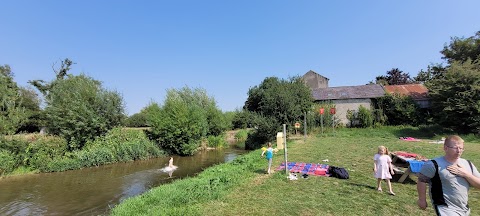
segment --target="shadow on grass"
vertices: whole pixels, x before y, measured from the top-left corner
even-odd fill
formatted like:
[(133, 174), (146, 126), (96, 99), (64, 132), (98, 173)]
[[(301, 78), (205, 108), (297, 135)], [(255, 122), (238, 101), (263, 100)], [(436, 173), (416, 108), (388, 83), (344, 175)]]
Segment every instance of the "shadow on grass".
[(364, 187), (368, 189), (376, 190), (376, 187), (375, 187), (371, 185), (363, 184), (355, 183), (347, 182), (347, 184), (354, 186), (360, 187)]
[(447, 131), (443, 128), (437, 125), (425, 125), (416, 127), (400, 128), (392, 131), (393, 134), (397, 137), (411, 137), (423, 139), (432, 139), (437, 136), (445, 134), (450, 132), (451, 131)]
[(255, 173), (260, 174), (267, 174), (267, 171), (264, 169), (258, 169), (254, 171)]
[[(401, 184), (412, 184), (416, 185), (418, 183), (410, 177), (410, 176), (414, 174), (411, 174), (411, 175), (406, 178)], [(391, 182), (395, 183), (399, 183), (399, 179), (401, 178), (402, 174), (396, 174), (392, 176)]]

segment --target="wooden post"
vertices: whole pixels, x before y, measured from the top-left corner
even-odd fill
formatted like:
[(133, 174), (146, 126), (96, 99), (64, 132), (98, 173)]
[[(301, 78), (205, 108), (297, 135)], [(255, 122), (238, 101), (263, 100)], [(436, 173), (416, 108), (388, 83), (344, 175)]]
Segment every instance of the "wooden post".
[(285, 170), (287, 177), (289, 173), (288, 168), (287, 151), (286, 134), (286, 124), (283, 124), (283, 134), (284, 148), (284, 152), (285, 166)]
[(323, 126), (323, 113), (321, 116), (321, 133), (323, 134), (324, 129)]
[(307, 134), (307, 127), (306, 116), (306, 112), (304, 112), (304, 144), (306, 142)]

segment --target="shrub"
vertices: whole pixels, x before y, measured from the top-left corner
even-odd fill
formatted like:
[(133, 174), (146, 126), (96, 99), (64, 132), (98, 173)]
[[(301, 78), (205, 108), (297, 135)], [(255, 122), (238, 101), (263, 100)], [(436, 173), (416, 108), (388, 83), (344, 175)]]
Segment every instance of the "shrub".
[(248, 135), (248, 130), (244, 129), (239, 130), (237, 133), (236, 133), (234, 137), (239, 141), (245, 141), (247, 139)]
[(147, 115), (144, 113), (140, 112), (140, 113), (133, 114), (132, 116), (128, 117), (125, 121), (125, 126), (130, 127), (148, 127), (149, 125), (147, 122)]
[(74, 150), (81, 149), (86, 142), (106, 133), (110, 129), (120, 124), (124, 116), (123, 100), (119, 93), (103, 89), (100, 82), (84, 75), (75, 76), (69, 75), (64, 79), (58, 79), (53, 82), (46, 99), (47, 105), (45, 109), (47, 122), (47, 126), (50, 132), (65, 138), (69, 145), (69, 150)]
[(8, 150), (0, 149), (0, 175), (12, 172), (17, 166), (18, 165), (16, 162), (15, 156), (9, 151)]
[(181, 155), (193, 155), (199, 148), (202, 140), (208, 135), (218, 135), (227, 128), (220, 122), (221, 114), (216, 107), (214, 100), (206, 95), (205, 91), (201, 89), (192, 90), (188, 88), (184, 88), (180, 90), (169, 90), (163, 107), (156, 113), (150, 115), (149, 121), (151, 121), (151, 131), (149, 135), (152, 139), (156, 140), (162, 148), (173, 153)]
[(280, 123), (278, 123), (276, 119), (272, 117), (267, 117), (259, 115), (255, 115), (254, 119), (255, 129), (250, 132), (245, 142), (245, 149), (248, 150), (258, 149), (259, 148), (266, 143), (275, 139), (276, 139), (276, 135), (278, 131), (281, 131), (281, 127)]
[(223, 136), (209, 136), (207, 137), (208, 145), (209, 147), (218, 148), (220, 148), (228, 146), (228, 144)]
[(349, 110), (347, 112), (347, 118), (350, 122), (350, 126), (353, 127), (358, 127), (362, 128), (371, 127), (374, 125), (374, 117), (371, 111), (361, 105), (360, 106), (358, 110), (359, 111)]
[(24, 164), (33, 168), (38, 169), (42, 171), (47, 170), (48, 164), (56, 158), (61, 158), (67, 151), (67, 144), (65, 140), (60, 137), (50, 136), (36, 135), (28, 145), (27, 149), (25, 150), (26, 154), (26, 157), (24, 161)]
[(396, 94), (387, 94), (377, 100), (377, 107), (383, 110), (385, 115), (387, 119), (386, 123), (389, 125), (411, 125), (415, 126), (420, 123), (425, 122), (424, 117), (419, 114), (420, 110), (419, 106), (415, 102), (411, 97), (407, 96), (403, 96), (395, 93)]

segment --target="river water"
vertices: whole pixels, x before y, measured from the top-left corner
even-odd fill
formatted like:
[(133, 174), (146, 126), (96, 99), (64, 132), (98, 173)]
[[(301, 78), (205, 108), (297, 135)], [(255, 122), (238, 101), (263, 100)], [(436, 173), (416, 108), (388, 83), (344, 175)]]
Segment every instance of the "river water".
[(190, 176), (194, 176), (206, 168), (220, 163), (229, 162), (246, 151), (229, 147), (229, 149), (204, 151), (189, 157), (182, 157), (174, 156), (174, 164), (179, 168), (172, 173), (161, 172), (161, 168), (167, 166), (169, 158), (159, 158), (142, 161), (115, 164), (56, 173), (46, 173), (16, 176), (0, 179), (0, 215), (105, 215), (114, 206), (127, 198), (138, 195), (154, 187), (171, 182), (173, 180)]

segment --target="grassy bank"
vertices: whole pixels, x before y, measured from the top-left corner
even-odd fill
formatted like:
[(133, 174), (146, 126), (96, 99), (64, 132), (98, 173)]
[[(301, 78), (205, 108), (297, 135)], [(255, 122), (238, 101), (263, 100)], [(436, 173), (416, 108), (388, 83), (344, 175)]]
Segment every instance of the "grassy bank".
[[(231, 163), (224, 164), (208, 169), (197, 177), (182, 180), (156, 188), (143, 195), (128, 200), (113, 209), (113, 215), (244, 215), (435, 215), (430, 206), (427, 211), (419, 210), (416, 204), (417, 197), (415, 179), (407, 179), (403, 184), (394, 182), (393, 188), (397, 195), (392, 197), (386, 193), (380, 193), (375, 190), (375, 180), (372, 173), (373, 157), (379, 145), (385, 145), (392, 151), (405, 151), (418, 153), (430, 158), (443, 154), (442, 145), (425, 142), (407, 142), (399, 140), (399, 136), (411, 136), (423, 139), (439, 139), (444, 134), (436, 134), (432, 131), (409, 127), (387, 127), (378, 129), (345, 129), (337, 130), (335, 136), (331, 133), (311, 135), (305, 144), (301, 139), (288, 144), (288, 161), (320, 163), (325, 159), (329, 160), (328, 164), (347, 168), (350, 174), (350, 180), (341, 180), (333, 178), (312, 176), (294, 181), (287, 180), (283, 170), (267, 176), (264, 172), (266, 161), (259, 157), (260, 151), (255, 151)], [(480, 145), (477, 137), (469, 136), (465, 148), (464, 158), (470, 159), (475, 165), (480, 166)], [(470, 206), (472, 206), (472, 215), (480, 215), (480, 192), (475, 189), (470, 191)], [(274, 156), (274, 167), (278, 166), (284, 159), (283, 150)]]

